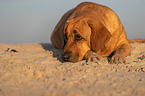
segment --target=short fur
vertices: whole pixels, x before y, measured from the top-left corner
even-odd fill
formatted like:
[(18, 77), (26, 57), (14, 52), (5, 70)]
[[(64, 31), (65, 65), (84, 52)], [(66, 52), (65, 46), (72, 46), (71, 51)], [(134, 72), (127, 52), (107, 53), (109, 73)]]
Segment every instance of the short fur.
[(63, 48), (62, 58), (64, 61), (68, 61), (75, 62), (85, 59), (88, 61), (92, 61), (97, 62), (102, 59), (100, 58), (102, 57), (111, 56), (110, 62), (121, 63), (125, 62), (125, 57), (129, 55), (131, 51), (130, 46), (128, 42), (124, 28), (121, 22), (118, 17), (115, 13), (114, 11), (107, 7), (102, 5), (90, 2), (83, 2), (74, 8), (70, 10), (66, 13), (64, 15), (58, 23), (53, 32), (51, 36), (51, 40), (53, 44), (56, 48)]

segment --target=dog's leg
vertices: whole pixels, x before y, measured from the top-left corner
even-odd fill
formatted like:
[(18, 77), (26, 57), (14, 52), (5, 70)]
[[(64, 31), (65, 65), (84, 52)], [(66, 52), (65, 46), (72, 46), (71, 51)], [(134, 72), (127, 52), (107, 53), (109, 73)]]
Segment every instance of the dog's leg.
[(98, 55), (94, 52), (90, 50), (86, 52), (84, 59), (88, 61), (86, 62), (95, 62), (99, 64), (102, 64), (102, 62), (100, 62), (104, 59), (99, 55)]
[(129, 39), (128, 42), (131, 43), (145, 43), (145, 39)]
[(109, 59), (111, 59), (110, 62), (111, 63), (125, 63), (125, 57), (129, 55), (130, 55), (131, 49), (129, 44), (127, 43), (128, 44), (124, 44), (121, 46), (115, 51), (111, 54), (113, 56)]

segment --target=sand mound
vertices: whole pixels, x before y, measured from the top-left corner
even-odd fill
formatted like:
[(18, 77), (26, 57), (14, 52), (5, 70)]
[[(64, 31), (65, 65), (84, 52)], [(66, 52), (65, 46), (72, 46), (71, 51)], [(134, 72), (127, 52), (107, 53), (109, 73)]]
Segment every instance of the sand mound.
[(145, 43), (135, 43), (131, 44), (132, 51), (131, 55), (126, 58), (127, 61), (126, 64), (108, 64), (106, 61), (102, 64), (92, 63), (88, 63), (84, 60), (76, 63), (62, 63), (58, 60), (60, 56), (62, 50), (58, 50), (54, 48), (51, 44), (42, 44), (36, 43), (38, 44), (24, 44), (14, 45), (10, 44), (8, 45), (4, 44), (0, 44), (0, 96), (144, 96), (145, 94)]

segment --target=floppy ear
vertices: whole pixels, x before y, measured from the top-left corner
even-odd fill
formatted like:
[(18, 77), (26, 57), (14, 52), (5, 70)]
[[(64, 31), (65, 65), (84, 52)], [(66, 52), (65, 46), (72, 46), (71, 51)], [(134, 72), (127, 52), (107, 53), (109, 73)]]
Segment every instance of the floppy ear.
[(65, 43), (64, 38), (64, 30), (65, 24), (68, 19), (71, 15), (73, 13), (74, 9), (71, 9), (71, 10), (66, 13), (65, 13), (56, 26), (54, 30), (51, 35), (51, 40), (53, 44), (55, 47), (60, 49), (64, 47)]
[(90, 40), (91, 46), (91, 50), (92, 50), (96, 52), (104, 45), (106, 44), (104, 43), (108, 43), (106, 42), (110, 39), (111, 35), (109, 31), (108, 31), (104, 25), (96, 20), (88, 20), (87, 24), (88, 22), (88, 24), (91, 28), (91, 42)]

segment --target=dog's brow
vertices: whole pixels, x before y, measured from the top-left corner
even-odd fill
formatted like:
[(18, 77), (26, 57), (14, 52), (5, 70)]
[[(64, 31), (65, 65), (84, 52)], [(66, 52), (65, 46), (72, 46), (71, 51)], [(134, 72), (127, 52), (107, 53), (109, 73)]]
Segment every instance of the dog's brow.
[(73, 30), (73, 33), (77, 33), (77, 30)]

